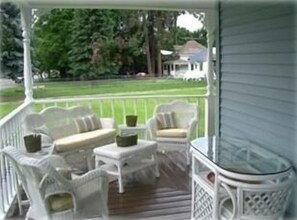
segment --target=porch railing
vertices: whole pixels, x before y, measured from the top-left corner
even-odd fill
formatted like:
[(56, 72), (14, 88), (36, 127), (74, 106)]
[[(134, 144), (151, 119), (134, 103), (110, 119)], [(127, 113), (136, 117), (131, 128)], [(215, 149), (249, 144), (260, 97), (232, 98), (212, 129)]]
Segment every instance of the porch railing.
[[(19, 148), (23, 148), (24, 144), (23, 139), (23, 133), (22, 124), (25, 117), (30, 111), (38, 112), (44, 108), (51, 106), (69, 107), (77, 105), (82, 105), (90, 108), (100, 117), (111, 117), (115, 119), (117, 124), (125, 124), (125, 115), (133, 114), (138, 115), (138, 123), (143, 124), (152, 116), (155, 106), (161, 103), (170, 102), (174, 100), (183, 100), (192, 103), (196, 103), (199, 108), (199, 120), (196, 133), (196, 137), (204, 136), (204, 132), (205, 128), (204, 119), (205, 100), (206, 96), (188, 95), (164, 95), (154, 96), (146, 95), (144, 96), (96, 96), (76, 98), (67, 98), (51, 99), (35, 100), (35, 102), (23, 104), (0, 121), (0, 130), (1, 144), (0, 149), (10, 145)], [(16, 196), (19, 184), (17, 178), (8, 162), (4, 159), (0, 157), (0, 162), (1, 166), (0, 171), (0, 220), (4, 217)]]
[[(5, 117), (0, 121), (0, 150), (8, 146), (13, 146), (17, 148), (21, 148), (24, 145), (23, 140), (23, 135), (22, 123), (25, 117), (31, 110), (32, 103), (24, 103)], [(19, 187), (17, 176), (13, 172), (11, 166), (6, 159), (0, 157), (0, 219), (4, 218), (12, 203), (16, 195), (16, 193)]]

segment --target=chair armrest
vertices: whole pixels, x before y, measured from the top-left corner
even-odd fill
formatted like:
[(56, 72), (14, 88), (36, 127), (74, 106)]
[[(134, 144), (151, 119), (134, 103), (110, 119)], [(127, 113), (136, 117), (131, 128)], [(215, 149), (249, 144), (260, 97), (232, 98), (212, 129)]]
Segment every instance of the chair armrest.
[(153, 117), (147, 120), (149, 121), (146, 122), (147, 132), (147, 138), (150, 140), (156, 140), (157, 123), (157, 119)]
[(191, 120), (188, 125), (187, 138), (189, 141), (190, 139), (192, 134), (194, 134), (196, 127), (198, 122), (197, 119), (191, 119)]
[(102, 128), (111, 128), (109, 129), (115, 128), (116, 130), (117, 126), (117, 125), (114, 119), (112, 118), (100, 118), (100, 121), (102, 125)]
[(107, 175), (106, 171), (100, 169), (96, 169), (88, 172), (81, 176), (79, 176), (71, 181), (74, 186), (77, 187), (78, 187), (87, 183), (88, 182), (93, 181), (91, 180), (101, 179), (108, 182), (108, 173)]
[(42, 157), (42, 161), (44, 161), (50, 164), (55, 168), (71, 168), (66, 162), (64, 158), (58, 155), (48, 155), (43, 158)]

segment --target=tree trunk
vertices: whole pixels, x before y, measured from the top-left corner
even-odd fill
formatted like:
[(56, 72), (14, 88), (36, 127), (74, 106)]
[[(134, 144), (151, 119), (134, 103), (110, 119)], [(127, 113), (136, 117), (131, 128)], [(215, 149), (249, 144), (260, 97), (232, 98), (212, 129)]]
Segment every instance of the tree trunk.
[(158, 63), (158, 76), (161, 76), (159, 77), (163, 76), (162, 65), (162, 59), (161, 54), (159, 49), (158, 57), (158, 61), (157, 59)]
[(67, 78), (67, 71), (65, 67), (64, 67), (59, 70), (60, 74), (60, 78)]
[(161, 16), (163, 16), (162, 12), (158, 11), (156, 15), (157, 15), (156, 18), (157, 31), (158, 31), (156, 35), (156, 52), (157, 70), (157, 74), (159, 77), (162, 76), (162, 65), (161, 48), (161, 41), (163, 34), (163, 24), (162, 22), (164, 18)]
[(174, 15), (174, 22), (173, 27), (174, 33), (173, 31), (174, 37), (173, 35), (174, 39), (174, 45), (178, 44), (177, 43), (177, 24), (178, 12), (175, 12)]
[(147, 18), (146, 17), (147, 15), (144, 11), (143, 14), (143, 22), (144, 32), (145, 42), (145, 46), (147, 62), (147, 67), (148, 75), (151, 76), (152, 76), (152, 65), (151, 58), (150, 45), (149, 41), (148, 26)]

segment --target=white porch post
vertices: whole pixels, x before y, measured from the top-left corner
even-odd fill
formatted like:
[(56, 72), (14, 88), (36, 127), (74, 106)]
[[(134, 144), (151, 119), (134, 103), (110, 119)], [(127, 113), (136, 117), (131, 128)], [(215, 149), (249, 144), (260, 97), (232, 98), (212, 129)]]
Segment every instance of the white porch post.
[(32, 21), (32, 9), (27, 6), (23, 5), (20, 6), (21, 12), (21, 21), (23, 33), (23, 39), (24, 59), (24, 77), (25, 97), (25, 102), (29, 102), (33, 100), (33, 89), (32, 91), (33, 84), (33, 80), (31, 67), (31, 63), (30, 42), (30, 33)]
[(215, 26), (214, 22), (215, 20), (214, 11), (208, 10), (205, 14), (205, 24), (207, 31), (207, 48), (208, 46), (207, 55), (207, 65), (208, 69), (207, 78), (207, 92), (206, 97), (207, 95), (205, 106), (205, 136), (213, 136), (215, 133), (215, 98), (214, 94), (213, 77), (214, 77), (213, 72), (214, 68), (213, 67), (213, 54), (212, 49), (214, 41), (214, 36)]

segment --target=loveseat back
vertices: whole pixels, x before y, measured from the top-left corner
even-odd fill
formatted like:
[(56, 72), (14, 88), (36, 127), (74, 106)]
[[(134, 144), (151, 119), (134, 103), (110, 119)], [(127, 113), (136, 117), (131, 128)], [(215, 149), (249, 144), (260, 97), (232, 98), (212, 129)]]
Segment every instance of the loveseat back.
[(24, 123), (24, 128), (26, 133), (40, 133), (42, 134), (49, 133), (52, 139), (54, 140), (71, 135), (78, 133), (74, 120), (76, 118), (86, 116), (94, 113), (88, 108), (83, 106), (77, 106), (69, 108), (63, 108), (53, 106), (55, 107), (49, 107), (43, 110), (39, 113), (33, 113), (26, 116)]
[(187, 129), (191, 120), (197, 120), (198, 118), (198, 108), (196, 104), (192, 104), (182, 101), (173, 101), (175, 102), (168, 103), (164, 103), (157, 106), (156, 107), (154, 111), (154, 117), (157, 117), (158, 113), (171, 112), (173, 113), (174, 122), (177, 128), (182, 128)]

